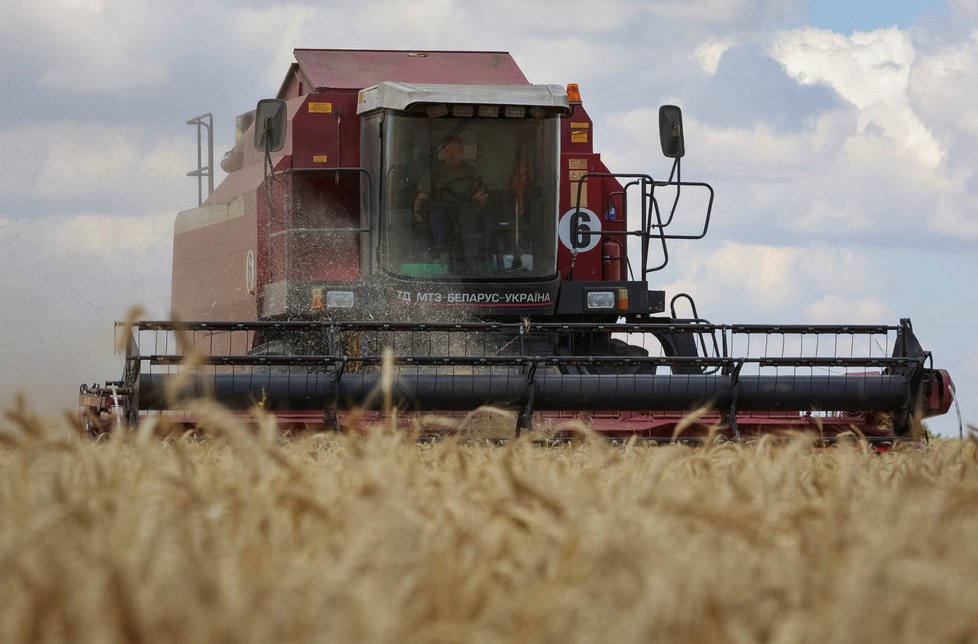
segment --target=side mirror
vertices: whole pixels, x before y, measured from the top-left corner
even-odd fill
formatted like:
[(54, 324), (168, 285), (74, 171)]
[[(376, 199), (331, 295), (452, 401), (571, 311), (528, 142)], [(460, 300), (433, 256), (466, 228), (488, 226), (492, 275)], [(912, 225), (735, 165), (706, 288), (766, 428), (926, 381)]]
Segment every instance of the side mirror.
[(257, 104), (255, 120), (255, 148), (261, 151), (278, 151), (283, 147), (285, 139), (287, 110), (285, 101), (280, 99), (262, 99)]
[(669, 158), (681, 158), (685, 154), (681, 108), (673, 105), (664, 105), (659, 107), (659, 126), (661, 147), (663, 155)]

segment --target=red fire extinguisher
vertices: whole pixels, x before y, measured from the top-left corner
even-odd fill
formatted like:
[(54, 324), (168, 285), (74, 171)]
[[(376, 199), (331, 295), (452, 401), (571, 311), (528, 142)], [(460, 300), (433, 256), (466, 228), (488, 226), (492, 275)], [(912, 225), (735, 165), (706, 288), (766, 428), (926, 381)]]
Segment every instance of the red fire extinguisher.
[(620, 242), (607, 238), (602, 244), (602, 279), (606, 281), (623, 281), (623, 275), (622, 248)]

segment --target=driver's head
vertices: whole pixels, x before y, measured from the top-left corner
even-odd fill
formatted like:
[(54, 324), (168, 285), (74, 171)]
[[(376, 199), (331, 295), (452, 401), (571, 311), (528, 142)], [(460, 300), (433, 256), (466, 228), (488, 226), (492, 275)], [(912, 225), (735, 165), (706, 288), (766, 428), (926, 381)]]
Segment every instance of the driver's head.
[(461, 139), (457, 137), (451, 137), (446, 143), (443, 149), (443, 158), (446, 164), (450, 166), (457, 166), (461, 161), (464, 151), (464, 145)]

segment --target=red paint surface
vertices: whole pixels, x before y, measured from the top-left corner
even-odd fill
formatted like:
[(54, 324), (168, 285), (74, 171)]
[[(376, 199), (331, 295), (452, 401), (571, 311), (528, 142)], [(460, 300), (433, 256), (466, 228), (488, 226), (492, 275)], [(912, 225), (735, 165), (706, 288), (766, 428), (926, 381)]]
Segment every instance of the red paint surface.
[(391, 51), (324, 49), (296, 49), (294, 53), (302, 80), (310, 86), (302, 88), (306, 93), (331, 89), (349, 89), (358, 90), (385, 81), (395, 81), (419, 83), (472, 84), (527, 84), (527, 80), (511, 56), (505, 52), (430, 51), (414, 50)]
[[(581, 171), (580, 164), (586, 164), (584, 170), (588, 173), (609, 173), (608, 169), (601, 160), (600, 154), (593, 152), (593, 124), (583, 106), (577, 106), (571, 115), (561, 120), (560, 147), (560, 193), (558, 203), (558, 218), (569, 210), (577, 206), (577, 178)], [(613, 178), (592, 177), (585, 180), (586, 199), (581, 199), (580, 206), (594, 212), (600, 219), (602, 233), (625, 231), (626, 214), (623, 199), (613, 194), (622, 190), (621, 184)], [(602, 258), (602, 243), (598, 243), (596, 247), (586, 252), (579, 252), (574, 260), (573, 279), (581, 281), (600, 281), (605, 279)], [(571, 252), (565, 245), (558, 244), (558, 271), (565, 280), (569, 277), (571, 268)], [(574, 131), (587, 133), (587, 140), (574, 142), (571, 135)], [(623, 243), (624, 236), (604, 235), (601, 242), (613, 239)], [(612, 205), (616, 210), (616, 217), (612, 221), (606, 215)]]
[[(256, 219), (253, 212), (249, 215), (232, 218), (216, 224), (194, 229), (174, 236), (171, 300), (172, 313), (180, 319), (248, 321), (256, 319), (255, 296), (247, 291), (245, 280), (245, 262), (247, 251), (255, 249)], [(186, 214), (191, 215), (202, 211), (196, 210)]]

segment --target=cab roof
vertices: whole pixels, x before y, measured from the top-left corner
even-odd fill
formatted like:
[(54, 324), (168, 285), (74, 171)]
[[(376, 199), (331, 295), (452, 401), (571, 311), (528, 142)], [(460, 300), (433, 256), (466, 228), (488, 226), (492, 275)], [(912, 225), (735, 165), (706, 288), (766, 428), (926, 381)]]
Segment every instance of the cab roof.
[(430, 84), (502, 85), (525, 85), (529, 82), (508, 52), (482, 51), (380, 50), (316, 49), (295, 49), (294, 54), (297, 62), (292, 65), (282, 84), (278, 97), (286, 99), (310, 93), (320, 93), (331, 90), (358, 90), (387, 81)]
[(569, 111), (569, 103), (565, 89), (558, 85), (489, 85), (418, 84), (394, 82), (385, 82), (359, 91), (357, 113), (361, 114), (384, 108), (402, 110), (441, 104), (464, 104), (531, 107), (542, 109), (541, 113), (564, 114)]

